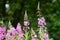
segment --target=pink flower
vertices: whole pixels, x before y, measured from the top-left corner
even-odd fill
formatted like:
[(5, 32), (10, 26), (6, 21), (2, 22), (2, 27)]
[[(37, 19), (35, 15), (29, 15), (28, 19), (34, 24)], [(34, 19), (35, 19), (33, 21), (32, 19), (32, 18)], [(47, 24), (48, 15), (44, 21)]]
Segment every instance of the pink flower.
[(6, 28), (4, 27), (0, 27), (0, 33), (5, 33), (6, 32)]
[(2, 27), (2, 33), (5, 33), (6, 32), (6, 28), (4, 27)]
[(38, 24), (41, 25), (45, 25), (45, 20), (43, 16), (42, 18), (38, 18)]
[(11, 36), (9, 32), (7, 32), (6, 36), (9, 40)]
[(24, 39), (24, 35), (22, 31), (19, 33), (18, 34), (18, 38), (22, 40)]
[(16, 29), (18, 32), (22, 31), (20, 23), (18, 23)]
[(14, 27), (11, 27), (9, 31), (12, 35), (15, 35), (16, 33), (16, 31)]
[(43, 18), (42, 16), (41, 20), (45, 22), (44, 16)]
[(24, 26), (28, 26), (29, 24), (29, 22), (28, 21), (24, 21)]
[(36, 37), (32, 36), (32, 40), (35, 40), (35, 38)]
[(22, 31), (20, 34), (19, 32), (19, 37), (22, 38), (23, 38), (23, 34), (24, 35)]
[(48, 33), (44, 33), (44, 37), (45, 39), (48, 38)]
[(6, 31), (5, 27), (0, 27), (0, 40), (3, 40), (4, 36), (4, 35), (6, 32)]
[(23, 39), (23, 35), (24, 35), (22, 31), (22, 29), (20, 23), (18, 23), (16, 29), (18, 33), (18, 36)]
[(3, 34), (0, 34), (0, 38), (1, 40), (5, 37), (4, 36)]
[(14, 34), (12, 34), (12, 31), (11, 33), (9, 29), (6, 35), (6, 39), (9, 40), (14, 40), (14, 39), (15, 33), (13, 31)]

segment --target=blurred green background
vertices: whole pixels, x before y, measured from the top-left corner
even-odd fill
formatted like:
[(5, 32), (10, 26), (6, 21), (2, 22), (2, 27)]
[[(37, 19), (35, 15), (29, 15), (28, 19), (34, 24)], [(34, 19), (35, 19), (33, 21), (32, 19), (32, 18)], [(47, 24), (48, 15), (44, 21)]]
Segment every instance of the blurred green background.
[[(48, 29), (49, 34), (50, 38), (54, 38), (54, 40), (60, 40), (60, 0), (40, 0), (41, 1), (38, 0), (0, 0), (0, 20), (2, 20), (2, 17), (5, 24), (6, 23), (10, 20), (11, 21), (13, 26), (17, 26), (16, 25), (19, 21), (23, 27), (24, 15), (24, 11), (27, 10), (28, 12), (28, 17), (31, 24), (30, 23), (30, 27), (34, 28), (35, 30), (37, 26), (37, 13), (36, 15), (37, 9), (36, 11), (38, 2), (39, 1), (40, 3), (41, 14), (45, 17), (47, 25), (46, 26)], [(7, 10), (5, 7), (5, 3), (6, 5), (7, 1), (10, 1), (8, 2), (10, 6), (9, 7)]]

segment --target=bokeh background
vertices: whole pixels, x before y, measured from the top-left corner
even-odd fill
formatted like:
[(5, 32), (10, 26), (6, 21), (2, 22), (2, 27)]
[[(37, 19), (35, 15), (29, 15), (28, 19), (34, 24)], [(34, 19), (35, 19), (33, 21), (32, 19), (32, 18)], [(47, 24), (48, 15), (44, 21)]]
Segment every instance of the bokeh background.
[[(35, 30), (37, 26), (37, 16), (36, 11), (37, 13), (37, 7), (38, 1), (40, 2), (40, 4), (41, 14), (45, 17), (47, 25), (46, 26), (48, 29), (49, 37), (54, 39), (55, 40), (60, 40), (60, 0), (6, 0), (0, 0), (0, 21), (3, 20), (6, 25), (6, 28), (9, 28), (7, 27), (9, 19), (14, 27), (16, 26), (19, 21), (23, 27), (24, 17), (24, 11), (27, 10), (28, 12), (27, 11), (28, 15), (28, 18), (30, 22), (30, 27), (34, 28)], [(4, 5), (9, 4), (9, 8), (4, 7), (6, 6)], [(8, 1), (8, 2), (7, 3), (7, 1)]]

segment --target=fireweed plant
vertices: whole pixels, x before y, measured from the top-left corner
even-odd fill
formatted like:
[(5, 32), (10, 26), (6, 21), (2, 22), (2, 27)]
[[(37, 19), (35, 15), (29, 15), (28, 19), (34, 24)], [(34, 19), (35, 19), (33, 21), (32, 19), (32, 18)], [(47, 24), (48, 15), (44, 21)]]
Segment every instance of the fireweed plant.
[[(38, 33), (37, 34), (35, 30), (33, 30), (32, 26), (30, 29), (29, 25), (30, 25), (27, 14), (27, 11), (25, 11), (24, 20), (24, 27), (22, 29), (22, 27), (19, 22), (16, 27), (15, 29), (13, 26), (12, 27), (10, 20), (8, 24), (10, 25), (8, 25), (9, 27), (9, 29), (7, 31), (6, 28), (2, 25), (4, 24), (0, 24), (0, 40), (50, 40), (48, 35), (47, 28), (46, 26), (45, 28), (46, 23), (44, 17), (40, 14), (40, 10), (39, 5), (40, 5), (38, 1), (38, 5), (37, 9), (38, 11), (37, 12), (38, 16), (37, 14), (38, 19), (37, 17), (38, 22), (38, 26), (37, 29)], [(51, 38), (51, 40), (52, 40), (52, 39)]]
[(37, 14), (38, 20), (37, 18), (38, 22), (38, 29), (37, 27), (38, 31), (39, 40), (49, 40), (47, 29), (45, 26), (46, 24), (44, 17), (40, 14), (40, 10), (39, 5), (40, 5), (38, 1), (38, 4), (37, 11), (38, 9)]
[(9, 30), (7, 30), (7, 33), (5, 38), (7, 39), (5, 40), (24, 40), (24, 38), (23, 34), (24, 36), (20, 23), (18, 23), (16, 29), (11, 25), (10, 26)]
[(27, 14), (27, 11), (25, 11), (24, 20), (24, 28), (25, 32), (24, 36), (24, 40), (29, 40), (29, 28), (30, 30), (29, 25), (30, 23), (29, 22)]

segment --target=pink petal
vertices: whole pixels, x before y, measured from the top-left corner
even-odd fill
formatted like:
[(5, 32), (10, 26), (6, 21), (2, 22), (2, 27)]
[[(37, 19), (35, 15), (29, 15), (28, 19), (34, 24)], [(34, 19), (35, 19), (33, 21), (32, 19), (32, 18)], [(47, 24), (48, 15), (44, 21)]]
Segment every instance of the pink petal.
[(22, 31), (21, 26), (18, 22), (16, 29), (18, 31)]

